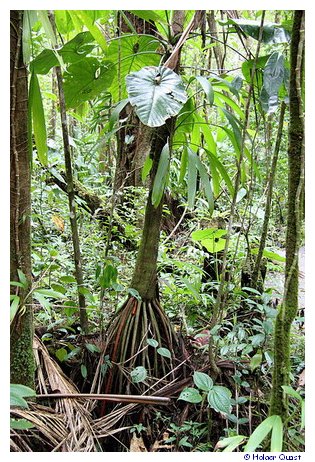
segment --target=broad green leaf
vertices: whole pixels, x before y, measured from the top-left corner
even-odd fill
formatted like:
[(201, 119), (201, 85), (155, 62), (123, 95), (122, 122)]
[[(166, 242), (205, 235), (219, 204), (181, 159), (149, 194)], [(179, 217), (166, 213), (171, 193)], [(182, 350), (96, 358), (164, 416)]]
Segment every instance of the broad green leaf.
[(270, 451), (273, 452), (280, 452), (282, 451), (283, 439), (283, 425), (282, 420), (280, 416), (275, 416), (274, 415), (275, 419), (272, 430), (271, 439)]
[(226, 240), (221, 238), (226, 234), (226, 230), (214, 228), (209, 228), (209, 229), (194, 231), (191, 236), (193, 240), (201, 241), (202, 246), (203, 246), (211, 253), (216, 253), (221, 251), (225, 249)]
[[(285, 28), (280, 25), (276, 23), (265, 23), (263, 26), (262, 42), (265, 44), (288, 43), (290, 40), (290, 36), (289, 32)], [(247, 35), (248, 35), (258, 41), (261, 21), (242, 19), (227, 19), (229, 20), (219, 21), (220, 24), (225, 25), (230, 25), (238, 27)]]
[(147, 375), (147, 371), (143, 366), (139, 366), (137, 367), (131, 371), (130, 375), (133, 383), (140, 383), (144, 381), (146, 379)]
[(191, 210), (194, 207), (196, 191), (197, 183), (197, 173), (196, 160), (197, 156), (195, 152), (189, 147), (187, 147), (188, 159), (187, 169), (188, 169), (187, 183), (188, 195), (188, 206)]
[(152, 158), (148, 155), (146, 158), (146, 159), (142, 168), (141, 175), (142, 182), (144, 183), (147, 177), (151, 170), (153, 163), (153, 162)]
[(53, 46), (57, 46), (57, 40), (50, 21), (48, 15), (48, 11), (44, 10), (37, 10), (37, 13), (39, 21), (41, 22), (47, 37), (50, 41)]
[(266, 418), (255, 430), (249, 438), (249, 439), (244, 449), (244, 452), (254, 452), (272, 429), (274, 425), (274, 423), (278, 421), (279, 417), (279, 416), (274, 415), (276, 416), (271, 416)]
[(27, 397), (31, 397), (36, 395), (35, 391), (28, 387), (20, 384), (10, 384), (10, 406), (16, 406), (24, 408), (28, 408), (28, 404), (24, 398)]
[(237, 447), (241, 444), (243, 443), (246, 438), (247, 437), (240, 435), (239, 435), (231, 437), (225, 438), (221, 440), (216, 444), (215, 449), (221, 449), (226, 448), (222, 451), (224, 452), (231, 452)]
[(105, 37), (99, 28), (94, 22), (87, 12), (88, 11), (80, 10), (68, 10), (69, 14), (70, 14), (71, 18), (76, 17), (76, 19), (79, 19), (82, 24), (83, 25), (88, 29), (96, 41), (100, 46), (101, 47), (103, 52), (107, 53), (107, 43)]
[(195, 76), (196, 80), (198, 81), (205, 93), (209, 102), (210, 106), (212, 106), (214, 101), (214, 92), (211, 84), (210, 81), (206, 78), (202, 76)]
[(152, 204), (155, 208), (158, 206), (162, 198), (164, 191), (165, 186), (167, 179), (169, 167), (170, 157), (169, 143), (166, 143), (163, 148), (161, 152), (160, 158), (157, 171), (154, 180), (152, 192)]
[[(77, 34), (74, 38), (65, 44), (62, 48), (58, 50), (58, 54), (62, 57), (63, 61), (66, 63), (72, 64), (80, 61), (85, 58), (87, 54), (91, 52), (95, 46), (95, 43), (93, 42), (93, 38), (90, 32), (82, 32)], [(31, 63), (31, 70), (37, 74), (47, 74), (51, 68), (58, 65), (58, 59), (56, 53), (52, 50), (44, 49)]]
[(68, 34), (72, 31), (74, 30), (74, 25), (70, 15), (68, 11), (66, 10), (55, 10), (54, 12), (55, 16), (55, 20), (57, 29), (61, 34)]
[(160, 10), (155, 11), (151, 10), (130, 10), (131, 13), (148, 22), (160, 23), (161, 24), (168, 25), (167, 21), (164, 14), (164, 11), (158, 11)]
[(75, 277), (71, 276), (61, 276), (59, 279), (60, 282), (67, 283), (75, 283), (76, 281)]
[[(283, 256), (271, 251), (264, 249), (263, 254), (263, 256), (271, 260), (273, 260), (281, 262), (285, 262), (286, 260), (287, 259)], [(251, 248), (251, 252), (253, 255), (257, 255), (259, 250), (258, 248), (253, 248), (252, 250)]]
[(192, 232), (191, 236), (193, 240), (197, 241), (201, 241), (207, 239), (213, 239), (216, 237), (218, 238), (226, 234), (226, 230), (215, 228), (206, 228), (208, 229), (199, 230)]
[(263, 87), (261, 92), (260, 99), (262, 107), (265, 112), (270, 114), (275, 112), (278, 106), (278, 96), (279, 90), (283, 82), (285, 69), (284, 66), (284, 56), (278, 52), (273, 52), (269, 58), (265, 66), (263, 74)]
[(30, 61), (32, 52), (31, 48), (32, 44), (32, 28), (34, 24), (37, 20), (37, 10), (24, 10), (23, 16), (22, 39), (23, 59), (24, 65), (28, 65)]
[(10, 428), (18, 430), (28, 430), (26, 429), (34, 428), (34, 424), (33, 424), (25, 419), (16, 419), (10, 418)]
[(48, 152), (47, 141), (46, 125), (43, 105), (40, 88), (37, 75), (32, 71), (30, 82), (29, 98), (29, 102), (31, 107), (33, 129), (36, 147), (39, 161), (43, 166), (47, 166), (48, 161), (47, 156)]
[(17, 312), (19, 308), (20, 301), (20, 297), (16, 295), (13, 299), (10, 306), (10, 322), (12, 322), (15, 317)]
[(178, 75), (170, 69), (165, 67), (146, 67), (137, 72), (131, 74), (126, 77), (126, 82), (130, 103), (134, 107), (136, 112), (142, 123), (151, 127), (158, 127), (163, 125), (168, 118), (177, 115), (187, 100), (187, 96), (181, 79)]
[(229, 414), (231, 409), (231, 394), (230, 390), (225, 387), (221, 386), (213, 386), (213, 387), (208, 393), (207, 397), (209, 405), (212, 408), (218, 412)]
[(141, 70), (145, 66), (157, 66), (160, 61), (160, 56), (157, 51), (159, 49), (160, 43), (156, 37), (149, 35), (142, 34), (140, 35), (126, 35), (113, 39), (109, 45), (106, 57), (116, 64), (116, 77), (113, 81), (110, 89), (114, 102), (127, 97), (125, 80), (126, 76), (132, 72)]
[(193, 404), (199, 403), (202, 401), (202, 397), (198, 391), (197, 389), (191, 388), (185, 388), (180, 394), (179, 398), (177, 399), (182, 400), (191, 403), (195, 403)]
[(65, 294), (67, 291), (67, 289), (62, 285), (54, 283), (53, 284), (52, 282), (51, 287), (54, 291), (59, 292), (62, 294)]
[(158, 354), (164, 357), (171, 359), (171, 353), (169, 349), (161, 347), (156, 350)]
[(65, 295), (60, 292), (58, 292), (51, 289), (36, 289), (32, 292), (35, 294), (40, 294), (48, 297), (57, 299), (59, 298), (63, 298), (64, 296)]
[(202, 372), (195, 371), (193, 377), (194, 384), (200, 389), (204, 391), (210, 391), (213, 386), (213, 380), (206, 374)]
[(24, 408), (28, 408), (28, 405), (25, 399), (13, 393), (10, 393), (10, 406), (14, 406)]
[(78, 62), (70, 65), (68, 68), (68, 72), (64, 74), (64, 88), (66, 103), (68, 108), (73, 108), (77, 107), (85, 101), (91, 100), (96, 97), (102, 92), (107, 91), (111, 84), (115, 74), (115, 70), (112, 62), (108, 61), (99, 61), (98, 59), (90, 57), (86, 57)]
[(251, 371), (253, 371), (258, 367), (261, 365), (262, 359), (262, 354), (260, 353), (256, 353), (251, 359), (250, 363), (250, 367)]
[(36, 395), (35, 391), (29, 387), (26, 386), (21, 384), (10, 384), (10, 393), (12, 393), (18, 396), (23, 397), (31, 397)]
[(149, 338), (146, 340), (148, 345), (153, 346), (151, 347), (155, 348), (158, 346), (158, 342), (155, 339)]
[(194, 125), (197, 113), (196, 114), (196, 109), (195, 102), (193, 97), (189, 97), (184, 105), (180, 111), (176, 119), (176, 125), (175, 132), (173, 138), (173, 144), (177, 144), (182, 145), (185, 139), (185, 134), (188, 134), (192, 132), (194, 128)]
[(63, 362), (66, 358), (68, 354), (67, 350), (64, 348), (59, 348), (59, 349), (55, 351), (55, 355), (60, 362)]

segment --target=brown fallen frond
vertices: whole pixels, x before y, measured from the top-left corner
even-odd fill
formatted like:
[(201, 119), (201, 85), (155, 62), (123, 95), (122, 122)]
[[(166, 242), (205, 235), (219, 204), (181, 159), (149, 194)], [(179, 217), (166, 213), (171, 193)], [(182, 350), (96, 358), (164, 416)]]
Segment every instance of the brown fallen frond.
[(68, 435), (68, 430), (66, 426), (64, 416), (56, 414), (51, 408), (33, 403), (29, 403), (29, 409), (12, 408), (10, 413), (12, 418), (21, 419), (25, 419), (34, 425), (33, 428), (20, 432), (11, 429), (11, 450), (15, 452), (33, 452), (34, 446), (39, 445), (45, 448), (53, 450), (55, 446), (59, 445)]
[[(56, 412), (64, 415), (67, 427), (68, 434), (58, 446), (55, 450), (60, 450), (66, 452), (93, 452), (98, 450), (98, 443), (93, 431), (93, 426), (91, 412), (87, 410), (84, 406), (75, 400), (69, 399), (61, 399), (54, 402)], [(75, 386), (65, 375), (59, 366), (50, 356), (46, 348), (36, 336), (34, 339), (34, 346), (36, 353), (35, 358), (40, 361), (38, 365), (41, 372), (41, 379), (45, 378), (45, 384), (41, 386), (41, 389), (48, 388), (52, 391), (58, 390), (60, 393), (69, 394), (78, 393), (78, 389)]]

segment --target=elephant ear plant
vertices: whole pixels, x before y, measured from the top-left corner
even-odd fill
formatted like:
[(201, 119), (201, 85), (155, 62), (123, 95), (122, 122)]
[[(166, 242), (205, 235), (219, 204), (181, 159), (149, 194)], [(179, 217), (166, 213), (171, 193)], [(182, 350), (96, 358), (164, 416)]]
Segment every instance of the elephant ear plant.
[[(165, 66), (155, 67), (150, 66), (142, 69), (127, 76), (126, 80), (129, 100), (141, 122), (151, 128), (151, 140), (149, 156), (151, 160), (149, 193), (146, 206), (144, 228), (128, 298), (119, 310), (113, 322), (108, 328), (106, 350), (113, 365), (105, 378), (105, 392), (109, 394), (113, 389), (117, 393), (135, 391), (143, 391), (143, 384), (152, 384), (152, 378), (160, 378), (174, 369), (174, 362), (182, 356), (175, 333), (170, 322), (160, 304), (157, 280), (157, 261), (164, 192), (168, 172), (175, 118), (187, 100), (187, 96), (181, 79), (175, 72)], [(143, 379), (138, 380), (139, 369)], [(161, 348), (155, 348), (158, 343)], [(102, 413), (106, 412), (103, 406)]]
[(136, 113), (143, 124), (153, 127), (159, 127), (163, 125), (166, 120), (177, 115), (180, 111), (187, 100), (187, 96), (181, 79), (175, 72), (168, 68), (163, 66), (157, 67), (156, 66), (145, 67), (139, 71), (131, 74), (127, 76), (126, 81), (130, 104), (135, 108)]

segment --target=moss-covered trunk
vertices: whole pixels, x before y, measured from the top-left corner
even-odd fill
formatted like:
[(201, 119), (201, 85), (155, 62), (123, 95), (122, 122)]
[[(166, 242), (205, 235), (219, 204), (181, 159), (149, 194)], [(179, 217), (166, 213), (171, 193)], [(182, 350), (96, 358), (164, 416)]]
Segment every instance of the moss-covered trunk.
[[(25, 295), (31, 286), (31, 245), (30, 222), (31, 204), (30, 191), (31, 185), (30, 162), (28, 143), (28, 123), (27, 119), (28, 105), (27, 71), (23, 62), (22, 51), (22, 21), (23, 11), (11, 10), (10, 15), (10, 73), (11, 95), (10, 122), (11, 134), (10, 157), (10, 199), (11, 203), (10, 214), (10, 247), (11, 251), (10, 264), (10, 279), (18, 281), (18, 269), (23, 272), (30, 286), (25, 290), (14, 287), (10, 292), (19, 295), (22, 306)], [(11, 349), (11, 369), (10, 377), (11, 383), (19, 383), (30, 387), (34, 387), (34, 373), (35, 369), (32, 345), (33, 345), (33, 312), (30, 298), (28, 297), (26, 306), (15, 317), (11, 325), (10, 345)]]
[(270, 410), (270, 415), (280, 415), (284, 420), (287, 416), (287, 404), (281, 387), (289, 384), (290, 362), (290, 336), (291, 326), (298, 309), (298, 253), (300, 242), (301, 216), (301, 200), (304, 183), (304, 130), (303, 111), (301, 93), (301, 72), (304, 44), (304, 11), (295, 11), (291, 44), (290, 102), (289, 108), (290, 112), (288, 159), (289, 164), (288, 181), (288, 213), (286, 243), (286, 260), (284, 297), (276, 321), (274, 344), (274, 365), (272, 391)]
[(138, 291), (143, 300), (151, 300), (157, 297), (157, 261), (162, 214), (163, 204), (163, 197), (157, 207), (152, 206), (152, 192), (154, 180), (160, 157), (161, 152), (170, 134), (166, 124), (157, 130), (154, 136), (151, 152), (151, 156), (153, 163), (151, 173), (151, 183), (148, 197), (146, 207), (144, 224), (141, 242), (137, 258), (134, 274), (132, 279), (131, 286)]

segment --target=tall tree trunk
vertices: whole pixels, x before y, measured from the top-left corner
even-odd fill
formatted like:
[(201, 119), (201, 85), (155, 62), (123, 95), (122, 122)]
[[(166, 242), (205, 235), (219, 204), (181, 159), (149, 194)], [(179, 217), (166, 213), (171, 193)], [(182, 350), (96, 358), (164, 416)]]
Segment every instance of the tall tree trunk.
[[(10, 74), (11, 96), (10, 124), (11, 128), (10, 163), (10, 198), (11, 202), (10, 217), (10, 245), (11, 249), (10, 268), (10, 280), (18, 281), (18, 270), (23, 271), (29, 286), (26, 290), (17, 288), (20, 299), (20, 306), (23, 306), (23, 300), (31, 286), (31, 236), (30, 229), (31, 197), (30, 190), (31, 186), (30, 155), (28, 144), (28, 122), (27, 118), (28, 107), (27, 71), (23, 62), (22, 51), (22, 33), (23, 11), (10, 10)], [(34, 388), (34, 377), (35, 367), (32, 347), (34, 334), (32, 300), (28, 296), (27, 303), (20, 312), (18, 311), (11, 325), (11, 335), (10, 339), (11, 349), (11, 372), (10, 377), (11, 383), (19, 383)], [(16, 294), (16, 287), (11, 291)]]
[(304, 11), (295, 10), (291, 43), (290, 100), (289, 109), (290, 113), (288, 159), (289, 164), (288, 181), (288, 212), (286, 242), (286, 255), (285, 284), (283, 301), (276, 319), (274, 345), (274, 365), (270, 411), (270, 415), (279, 415), (285, 420), (287, 416), (287, 402), (282, 389), (282, 385), (289, 385), (290, 361), (290, 336), (291, 326), (298, 311), (298, 254), (300, 242), (301, 218), (301, 208), (300, 204), (304, 185), (304, 128), (303, 107), (301, 95), (301, 76), (304, 45)]

